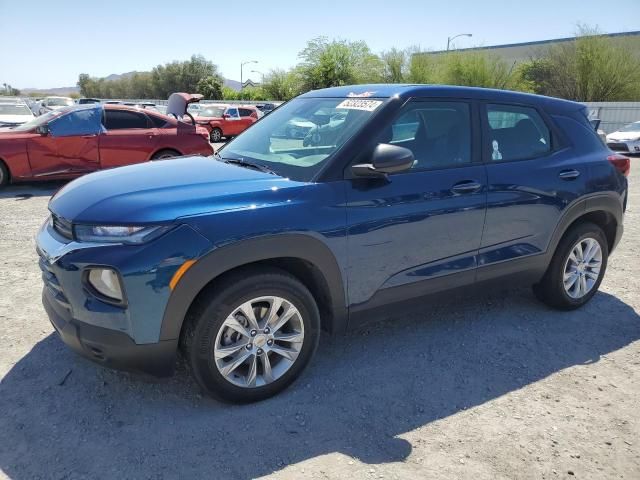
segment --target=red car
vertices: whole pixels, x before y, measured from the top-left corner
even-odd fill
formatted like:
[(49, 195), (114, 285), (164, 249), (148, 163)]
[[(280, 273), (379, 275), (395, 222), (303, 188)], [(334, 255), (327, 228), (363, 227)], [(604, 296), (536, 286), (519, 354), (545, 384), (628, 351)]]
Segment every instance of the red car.
[[(203, 128), (151, 110), (134, 108), (118, 105), (89, 104), (69, 107), (50, 112), (20, 126), (8, 129), (0, 129), (0, 186), (11, 182), (73, 178), (97, 170), (144, 162), (150, 160), (190, 154), (212, 155), (213, 150), (208, 141), (209, 132)], [(200, 95), (174, 94), (170, 99), (168, 111), (176, 117), (183, 117), (188, 104), (199, 99)]]
[(197, 113), (196, 122), (198, 125), (206, 127), (209, 132), (211, 142), (214, 143), (220, 142), (223, 137), (232, 137), (239, 134), (245, 130), (259, 119), (261, 115), (256, 107), (252, 106), (222, 105), (214, 104), (216, 105), (202, 105), (203, 108)]

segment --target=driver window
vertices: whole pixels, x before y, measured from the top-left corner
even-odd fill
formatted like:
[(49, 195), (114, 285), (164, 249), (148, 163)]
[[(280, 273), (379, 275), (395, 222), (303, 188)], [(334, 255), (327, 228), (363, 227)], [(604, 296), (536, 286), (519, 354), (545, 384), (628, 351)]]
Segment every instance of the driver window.
[(49, 129), (51, 136), (58, 137), (70, 136), (91, 135), (100, 133), (102, 129), (101, 122), (101, 109), (93, 108), (75, 110), (60, 116), (49, 123)]
[(469, 164), (472, 162), (471, 153), (471, 125), (470, 108), (468, 104), (463, 102), (409, 102), (401, 111), (394, 122), (383, 133), (378, 143), (389, 143), (410, 149), (414, 153), (415, 161), (412, 169), (417, 170), (439, 169)]
[(238, 108), (229, 108), (226, 113), (232, 118), (239, 118)]

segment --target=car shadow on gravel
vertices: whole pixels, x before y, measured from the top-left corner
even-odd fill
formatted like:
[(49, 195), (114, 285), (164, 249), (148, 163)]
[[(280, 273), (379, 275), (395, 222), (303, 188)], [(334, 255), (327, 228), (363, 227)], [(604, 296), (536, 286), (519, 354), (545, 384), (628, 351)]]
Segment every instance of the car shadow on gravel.
[(535, 302), (528, 289), (426, 303), (422, 312), (400, 311), (396, 317), (337, 338), (323, 338), (317, 357), (305, 375), (285, 393), (261, 403), (243, 406), (225, 405), (202, 396), (183, 368), (170, 380), (158, 381), (103, 369), (72, 354), (53, 334), (45, 338), (13, 366), (0, 384), (0, 468), (11, 479), (52, 478), (189, 478), (252, 479), (323, 454), (338, 452), (371, 464), (404, 461), (413, 448), (402, 434), (519, 389), (569, 367), (588, 365), (640, 338), (640, 318), (630, 306), (610, 294), (599, 293), (587, 307), (575, 312), (554, 312)]
[(17, 201), (26, 200), (33, 197), (50, 196), (65, 185), (66, 181), (48, 181), (46, 182), (15, 184), (4, 187), (0, 187), (0, 198), (10, 198), (14, 197)]

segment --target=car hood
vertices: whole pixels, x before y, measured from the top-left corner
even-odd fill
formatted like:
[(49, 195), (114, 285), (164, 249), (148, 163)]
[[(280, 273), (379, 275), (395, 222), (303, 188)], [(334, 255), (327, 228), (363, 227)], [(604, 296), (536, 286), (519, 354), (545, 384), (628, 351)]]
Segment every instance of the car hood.
[(13, 130), (11, 127), (0, 127), (0, 141), (15, 139), (24, 139), (29, 138), (34, 136), (34, 133), (31, 131), (25, 131), (27, 132)]
[(259, 208), (290, 201), (306, 183), (295, 182), (278, 176), (220, 162), (211, 157), (180, 157), (97, 172), (80, 178), (66, 185), (51, 199), (49, 207), (53, 213), (75, 223), (110, 224), (147, 224), (172, 222), (177, 218), (221, 211)]
[(26, 114), (24, 115), (0, 115), (0, 124), (5, 123), (15, 124), (20, 123), (24, 123), (28, 121), (33, 119), (35, 117), (32, 115)]
[(636, 139), (640, 137), (640, 131), (621, 132), (617, 131), (619, 132), (614, 132), (608, 135), (607, 136), (607, 140), (611, 140), (615, 141), (632, 139)]

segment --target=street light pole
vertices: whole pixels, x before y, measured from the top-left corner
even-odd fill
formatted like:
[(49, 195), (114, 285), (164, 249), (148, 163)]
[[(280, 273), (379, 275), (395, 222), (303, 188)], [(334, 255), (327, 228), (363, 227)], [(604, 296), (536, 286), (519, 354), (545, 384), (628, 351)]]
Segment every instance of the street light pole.
[(447, 49), (445, 50), (449, 51), (451, 42), (453, 40), (456, 38), (463, 36), (468, 37), (472, 37), (472, 34), (470, 33), (461, 33), (463, 34), (459, 34), (452, 37), (448, 37), (447, 40)]
[(258, 61), (252, 60), (251, 61), (247, 61), (241, 62), (241, 94), (244, 86), (243, 83), (243, 69), (244, 65), (249, 64), (256, 63), (257, 65)]

